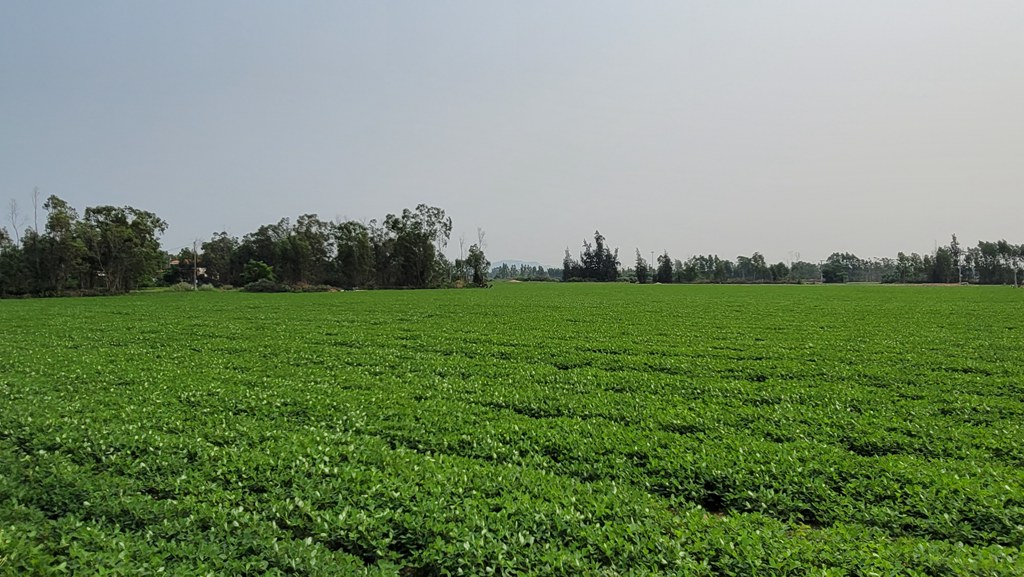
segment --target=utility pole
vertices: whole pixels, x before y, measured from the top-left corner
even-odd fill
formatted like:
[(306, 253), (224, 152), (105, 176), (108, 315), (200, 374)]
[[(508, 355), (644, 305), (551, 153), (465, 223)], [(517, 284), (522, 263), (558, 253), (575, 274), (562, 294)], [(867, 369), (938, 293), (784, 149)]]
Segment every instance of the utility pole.
[(198, 255), (197, 252), (197, 242), (195, 239), (193, 242), (193, 291), (197, 290), (198, 283), (197, 282)]

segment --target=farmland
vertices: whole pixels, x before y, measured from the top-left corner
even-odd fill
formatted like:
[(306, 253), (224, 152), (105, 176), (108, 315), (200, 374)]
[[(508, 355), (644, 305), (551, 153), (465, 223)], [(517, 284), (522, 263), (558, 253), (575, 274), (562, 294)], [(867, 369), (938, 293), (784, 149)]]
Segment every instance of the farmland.
[(1003, 287), (758, 286), (664, 286), (501, 283), (491, 290), (393, 291), (308, 294), (158, 293), (125, 297), (0, 301), (0, 574), (329, 575), (557, 574), (802, 575), (1024, 575), (1024, 293)]

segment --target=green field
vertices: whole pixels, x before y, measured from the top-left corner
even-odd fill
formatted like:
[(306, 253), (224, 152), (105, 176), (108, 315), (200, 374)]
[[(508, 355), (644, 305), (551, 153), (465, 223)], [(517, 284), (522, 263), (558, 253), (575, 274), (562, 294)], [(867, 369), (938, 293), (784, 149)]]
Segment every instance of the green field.
[(157, 293), (111, 298), (0, 301), (0, 574), (219, 575), (671, 574), (688, 575), (1024, 575), (1024, 293), (1001, 287), (784, 286), (682, 286), (503, 284), (488, 290), (346, 292), (325, 294)]

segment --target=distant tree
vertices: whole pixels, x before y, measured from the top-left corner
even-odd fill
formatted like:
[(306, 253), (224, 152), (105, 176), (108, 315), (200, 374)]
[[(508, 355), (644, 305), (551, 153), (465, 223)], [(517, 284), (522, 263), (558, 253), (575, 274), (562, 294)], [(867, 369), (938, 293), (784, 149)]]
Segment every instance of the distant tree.
[(490, 277), (496, 279), (507, 279), (514, 278), (512, 268), (506, 263), (502, 263), (501, 266), (495, 267), (491, 270)]
[(374, 276), (374, 252), (369, 229), (361, 223), (353, 221), (348, 221), (336, 224), (333, 230), (336, 251), (334, 266), (334, 278), (336, 283), (347, 288), (367, 286), (372, 280)]
[(789, 267), (783, 262), (779, 262), (769, 267), (769, 273), (773, 282), (782, 282), (788, 279), (790, 272)]
[[(450, 237), (452, 223), (442, 209), (421, 204), (414, 209), (404, 209), (401, 214), (388, 214), (382, 223), (372, 219), (368, 224), (352, 221), (333, 223), (324, 221), (314, 214), (300, 215), (293, 225), (287, 217), (274, 224), (264, 225), (243, 237), (231, 251), (230, 269), (239, 276), (248, 261), (258, 261), (272, 267), (279, 280), (288, 284), (329, 284), (345, 287), (363, 286), (425, 288), (451, 281), (457, 272), (456, 264), (449, 261), (442, 252)], [(228, 254), (228, 242), (220, 246), (209, 245), (210, 250), (223, 248), (222, 255)], [(214, 269), (224, 269), (225, 258)], [(482, 228), (477, 235), (483, 237)]]
[(1022, 272), (1021, 267), (1024, 262), (1024, 243), (1016, 247), (1011, 257), (1011, 262), (1013, 269), (1014, 286), (1019, 287), (1018, 275)]
[(571, 254), (568, 248), (566, 248), (563, 260), (562, 280), (565, 281), (583, 278), (583, 267), (581, 263), (572, 258)]
[(963, 252), (957, 238), (955, 232), (952, 236), (951, 242), (949, 246), (949, 250), (953, 260), (953, 266), (955, 266), (957, 282), (962, 284), (963, 280), (962, 274), (963, 270)]
[(275, 267), (287, 256), (282, 249), (286, 243), (291, 230), (291, 224), (289, 218), (281, 218), (278, 223), (262, 225), (255, 231), (244, 235), (236, 251), (234, 260), (239, 269), (243, 268), (248, 261), (253, 260), (259, 261)]
[(332, 237), (329, 223), (321, 220), (316, 214), (306, 214), (298, 217), (281, 251), (285, 257), (283, 262), (288, 272), (286, 279), (293, 284), (322, 284), (326, 277), (328, 264), (333, 252)]
[(711, 262), (713, 266), (713, 270), (711, 274), (711, 280), (716, 283), (724, 283), (735, 273), (736, 269), (732, 262), (727, 259), (725, 260), (720, 259), (716, 254)]
[(250, 260), (245, 266), (242, 272), (241, 277), (242, 282), (246, 284), (253, 283), (261, 280), (276, 281), (276, 276), (274, 272), (273, 267), (261, 261)]
[(592, 279), (600, 281), (613, 281), (617, 280), (618, 274), (618, 259), (617, 250), (613, 253), (605, 244), (605, 238), (599, 231), (595, 231), (594, 255), (595, 269)]
[(698, 281), (700, 278), (700, 264), (703, 258), (702, 256), (691, 256), (685, 261), (677, 262), (675, 274), (677, 282), (684, 282), (689, 283)]
[(389, 236), (391, 264), (395, 267), (395, 281), (398, 286), (424, 288), (441, 281), (437, 276), (438, 246), (446, 246), (452, 229), (451, 219), (447, 217), (442, 209), (421, 204), (413, 211), (406, 209), (398, 216), (390, 214), (385, 218), (384, 227)]
[(240, 243), (237, 238), (229, 235), (225, 232), (213, 234), (212, 239), (201, 244), (201, 259), (205, 266), (207, 277), (213, 280), (214, 284), (237, 284), (241, 279), (241, 270), (238, 266), (234, 257)]
[(487, 273), (490, 263), (486, 258), (483, 251), (476, 244), (472, 244), (469, 249), (468, 256), (466, 260), (468, 266), (472, 272), (472, 279), (474, 285), (481, 286), (487, 285)]
[(54, 291), (61, 291), (67, 288), (73, 283), (82, 286), (82, 278), (90, 274), (85, 260), (87, 252), (83, 241), (76, 233), (79, 223), (77, 211), (66, 202), (54, 195), (50, 195), (42, 207), (47, 211), (45, 244), (45, 255), (43, 266), (47, 273), (47, 283)]
[(679, 283), (690, 282), (687, 278), (687, 272), (685, 264), (677, 259), (673, 261), (673, 272), (672, 274), (674, 283)]
[(1008, 282), (1011, 277), (1014, 288), (1019, 286), (1018, 277), (1018, 271), (1020, 260), (1020, 248), (1007, 242), (1005, 239), (997, 241), (998, 258), (1005, 273), (1004, 275)]
[(191, 248), (185, 247), (172, 257), (170, 266), (164, 271), (163, 278), (164, 282), (170, 285), (181, 282), (185, 282), (192, 285), (194, 280), (199, 280), (198, 267), (199, 257)]
[(40, 234), (39, 219), (38, 221), (39, 200), (41, 197), (41, 192), (38, 187), (34, 187), (32, 193), (33, 215), (33, 230)]
[(821, 272), (818, 264), (797, 260), (790, 265), (790, 277), (795, 280), (818, 280), (821, 276)]
[(830, 255), (821, 269), (823, 281), (827, 283), (845, 283), (850, 281), (852, 275), (859, 267), (859, 259), (854, 255), (850, 253), (839, 253), (837, 252)]
[(673, 263), (666, 250), (662, 255), (657, 258), (658, 265), (655, 276), (655, 280), (656, 282), (665, 284), (673, 282)]
[(28, 292), (27, 277), (24, 267), (23, 253), (19, 245), (15, 243), (6, 229), (0, 226), (0, 296), (15, 295), (21, 295)]
[(1007, 241), (1001, 240), (996, 242), (986, 241), (979, 241), (977, 246), (967, 250), (967, 256), (973, 273), (980, 284), (1008, 284), (1012, 282), (1013, 272), (1011, 265), (1013, 248)]
[(749, 257), (739, 255), (741, 256), (737, 256), (736, 267), (736, 271), (740, 276), (740, 280), (743, 281), (752, 280), (753, 276), (753, 268)]
[(952, 282), (956, 277), (956, 267), (954, 257), (949, 247), (939, 247), (936, 251), (931, 263), (929, 274), (929, 281), (936, 283), (947, 283)]
[(591, 244), (587, 240), (583, 240), (582, 249), (580, 256), (580, 262), (582, 269), (581, 279), (596, 280), (598, 267), (596, 257)]
[(15, 243), (19, 245), (21, 244), (21, 235), (19, 229), (25, 223), (21, 215), (17, 201), (14, 199), (10, 199), (8, 205), (8, 220), (12, 227), (14, 234)]
[(762, 253), (756, 252), (749, 257), (743, 256), (738, 256), (735, 269), (741, 280), (745, 282), (755, 282), (759, 281), (770, 280), (770, 272)]
[(24, 264), (24, 272), (29, 292), (39, 294), (58, 290), (48, 282), (49, 278), (44, 268), (48, 253), (45, 239), (32, 227), (27, 227), (21, 235), (21, 247)]
[(156, 275), (163, 268), (164, 258), (159, 243), (159, 237), (166, 229), (167, 224), (153, 213), (129, 207), (100, 206), (87, 208), (79, 230), (89, 261), (102, 279), (108, 291), (117, 293), (131, 291), (141, 282)]
[(460, 253), (459, 258), (456, 262), (456, 273), (464, 285), (468, 280), (468, 269), (465, 263), (465, 242), (466, 244), (465, 233), (459, 235), (459, 241)]
[(750, 259), (750, 264), (752, 268), (753, 280), (758, 281), (763, 281), (771, 279), (769, 268), (763, 255), (759, 252), (754, 252)]
[(638, 248), (636, 250), (635, 271), (637, 282), (644, 285), (648, 280), (649, 272), (649, 266), (646, 260), (642, 256)]

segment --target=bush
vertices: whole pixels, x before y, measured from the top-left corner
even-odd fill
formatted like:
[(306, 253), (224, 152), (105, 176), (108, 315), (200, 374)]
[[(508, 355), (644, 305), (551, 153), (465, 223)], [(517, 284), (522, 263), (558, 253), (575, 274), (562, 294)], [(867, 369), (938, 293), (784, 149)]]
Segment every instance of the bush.
[(303, 284), (290, 287), (293, 292), (309, 293), (318, 292), (336, 292), (340, 289), (329, 285), (317, 284)]
[(271, 293), (290, 292), (291, 289), (286, 285), (267, 279), (261, 279), (244, 286), (241, 290), (246, 292), (265, 293)]
[(214, 292), (219, 290), (213, 285), (211, 284), (202, 284), (204, 285), (199, 285), (198, 289), (199, 291), (210, 292)]
[(178, 292), (192, 291), (194, 286), (190, 283), (182, 281), (174, 284), (169, 287), (171, 291)]
[(242, 280), (250, 284), (263, 280), (275, 281), (277, 280), (272, 267), (261, 261), (249, 260), (244, 267), (242, 274)]

